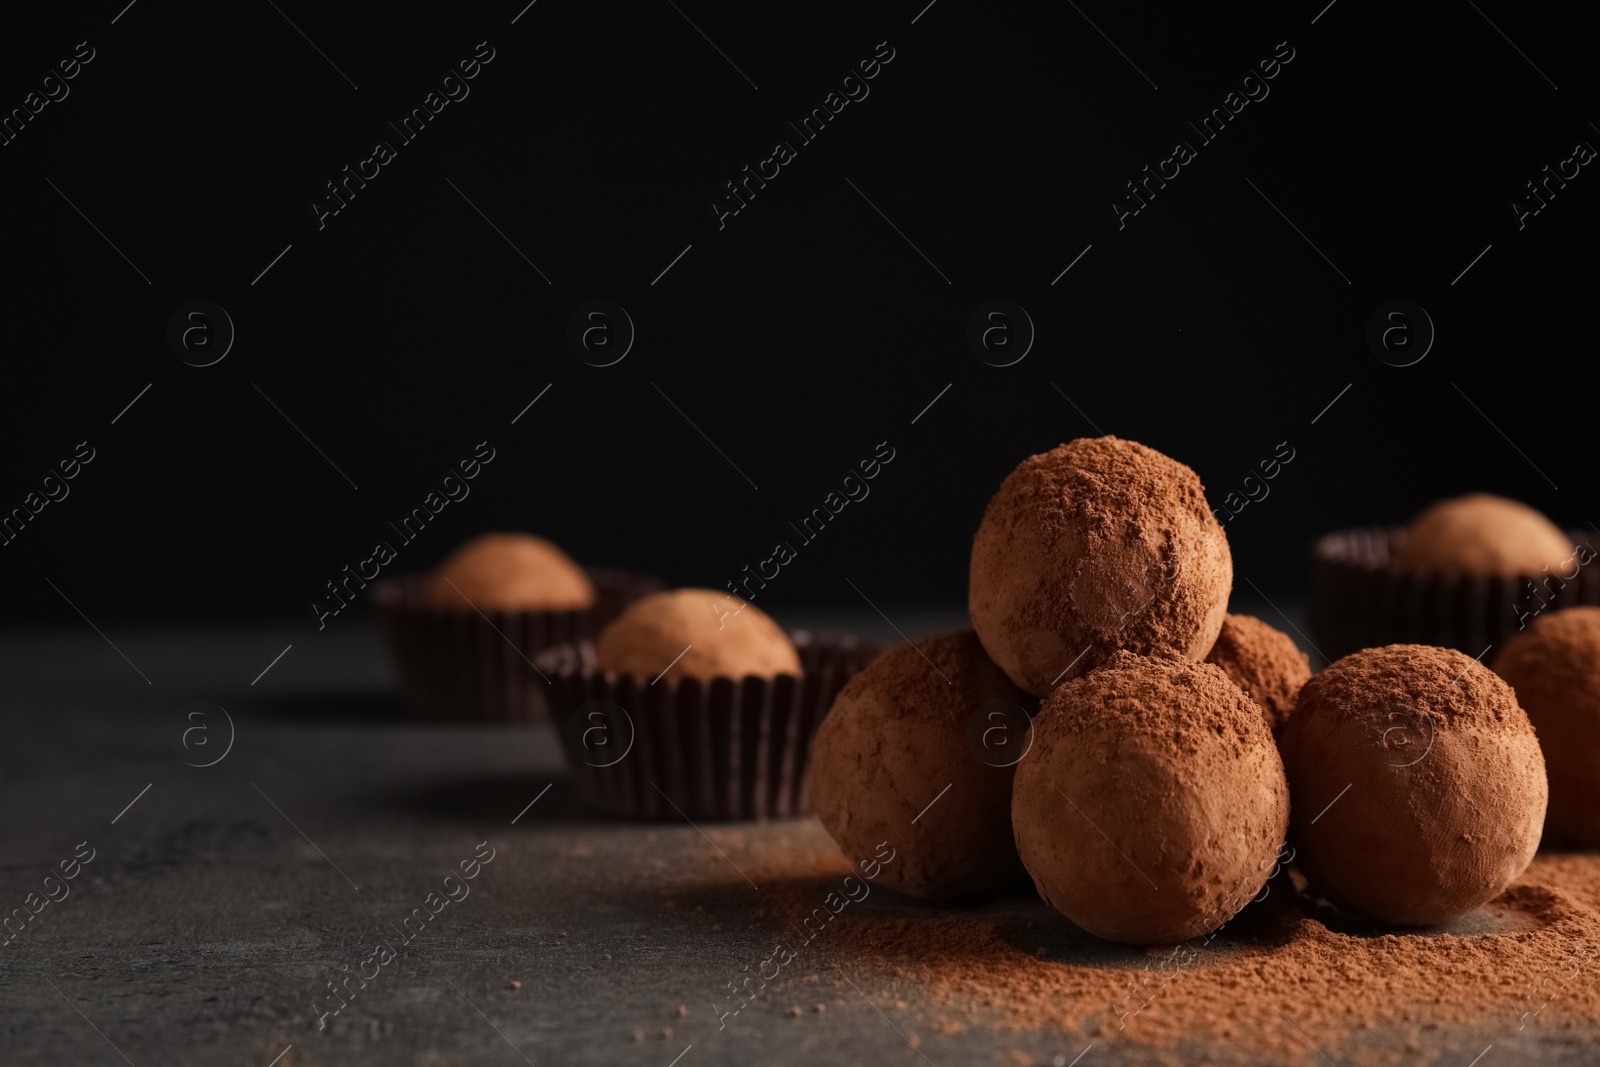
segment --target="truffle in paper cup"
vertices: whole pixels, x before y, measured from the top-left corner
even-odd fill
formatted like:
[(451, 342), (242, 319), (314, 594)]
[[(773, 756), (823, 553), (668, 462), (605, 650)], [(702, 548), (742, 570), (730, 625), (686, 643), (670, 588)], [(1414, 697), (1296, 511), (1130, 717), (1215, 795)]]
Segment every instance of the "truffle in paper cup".
[(807, 775), (812, 739), (840, 688), (875, 655), (877, 648), (847, 636), (796, 631), (789, 634), (799, 655), (802, 672), (771, 677), (649, 678), (597, 670), (592, 642), (577, 642), (549, 649), (535, 659), (549, 679), (550, 716), (560, 734), (575, 792), (587, 805), (602, 812), (631, 818), (706, 821), (782, 818), (806, 814), (811, 810)]
[(1333, 660), (1363, 648), (1402, 643), (1446, 646), (1476, 657), (1521, 631), (1539, 614), (1577, 604), (1600, 605), (1600, 573), (1592, 538), (1577, 529), (1569, 531), (1574, 548), (1563, 570), (1516, 576), (1445, 572), (1401, 567), (1394, 560), (1393, 551), (1405, 536), (1404, 528), (1357, 528), (1324, 535), (1313, 546), (1308, 614), (1318, 649)]
[(513, 721), (543, 718), (549, 684), (533, 665), (536, 654), (557, 644), (590, 639), (632, 601), (659, 588), (656, 579), (632, 572), (597, 568), (586, 571), (596, 590), (595, 604), (585, 609), (556, 611), (456, 608), (428, 602), (426, 574), (403, 575), (374, 583), (374, 602), (406, 704), (423, 717), (448, 720)]

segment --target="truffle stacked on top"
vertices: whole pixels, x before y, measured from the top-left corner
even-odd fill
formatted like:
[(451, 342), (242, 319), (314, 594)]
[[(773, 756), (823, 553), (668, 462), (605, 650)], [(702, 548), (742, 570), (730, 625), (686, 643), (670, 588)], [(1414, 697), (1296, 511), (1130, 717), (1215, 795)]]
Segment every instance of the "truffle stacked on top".
[(1207, 504), (1199, 478), (1190, 468), (1140, 444), (1108, 437), (1077, 440), (1022, 462), (991, 500), (974, 540), (969, 587), (970, 614), (987, 651), (1017, 684), (1047, 698), (1037, 724), (1037, 753), (1019, 766), (1012, 797), (1012, 824), (1020, 855), (1042, 896), (1077, 925), (1110, 939), (1144, 944), (1204, 934), (1224, 923), (1260, 889), (1282, 842), (1289, 806), (1283, 770), (1262, 710), (1217, 668), (1200, 666), (1224, 628), (1233, 570), (1227, 540)]
[(1025, 460), (1007, 477), (991, 500), (974, 539), (969, 576), (969, 607), (973, 625), (991, 658), (1020, 686), (1041, 697), (1062, 681), (1092, 669), (1118, 649), (1201, 660), (1210, 650), (1222, 627), (1232, 580), (1232, 562), (1226, 538), (1207, 504), (1199, 477), (1189, 467), (1139, 443), (1107, 437), (1077, 440)]

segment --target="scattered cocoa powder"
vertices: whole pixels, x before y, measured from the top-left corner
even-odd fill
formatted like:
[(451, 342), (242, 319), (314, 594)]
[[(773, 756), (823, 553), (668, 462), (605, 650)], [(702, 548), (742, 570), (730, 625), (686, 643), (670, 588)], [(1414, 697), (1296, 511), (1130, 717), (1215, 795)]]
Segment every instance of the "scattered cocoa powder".
[[(1600, 854), (1541, 854), (1519, 881), (1495, 900), (1451, 925), (1422, 932), (1379, 927), (1347, 915), (1307, 893), (1305, 880), (1285, 871), (1269, 883), (1266, 899), (1248, 906), (1214, 937), (1187, 942), (1190, 951), (1121, 947), (1085, 933), (1031, 896), (1004, 896), (979, 906), (931, 908), (885, 892), (851, 908), (816, 938), (811, 966), (851, 1001), (860, 995), (835, 974), (842, 965), (882, 1011), (911, 1011), (924, 1031), (943, 1036), (971, 1033), (1047, 1033), (1071, 1058), (1089, 1042), (1143, 1064), (1264, 1063), (1314, 1067), (1365, 1067), (1422, 1062), (1463, 1065), (1492, 1041), (1505, 1063), (1530, 1062), (1529, 1046), (1600, 1034), (1600, 918)], [(810, 821), (770, 827), (774, 838), (757, 852), (733, 856), (764, 889), (757, 904), (775, 928), (810, 910), (838, 878), (842, 861), (820, 828)], [(714, 853), (680, 884), (687, 892), (746, 883)], [(924, 1045), (934, 1063), (943, 1063), (938, 1036)], [(1045, 960), (1033, 955), (1041, 940), (1051, 947)]]
[(1255, 617), (1230, 613), (1226, 616), (1216, 642), (1204, 660), (1220, 667), (1230, 679), (1260, 706), (1274, 737), (1279, 735), (1293, 708), (1299, 690), (1311, 676), (1309, 659), (1287, 635)]
[(1087, 672), (1119, 648), (1147, 654), (1168, 653), (1199, 661), (1212, 646), (1221, 627), (1232, 580), (1232, 565), (1226, 538), (1206, 502), (1200, 479), (1191, 468), (1136, 442), (1106, 437), (1080, 439), (1026, 459), (1011, 472), (989, 503), (973, 542), (969, 578), (969, 609), (973, 624), (990, 656), (1020, 686), (1042, 697), (1063, 679)]
[[(795, 978), (832, 984), (832, 1010), (860, 1007), (860, 994), (838, 975), (846, 972), (879, 1009), (934, 1036), (923, 1044), (933, 1063), (998, 1062), (1009, 1045), (1045, 1041), (1068, 1062), (1092, 1040), (1096, 1048), (1082, 1061), (1173, 1065), (1246, 1063), (1296, 1067), (1376, 1067), (1420, 1063), (1464, 1067), (1491, 1042), (1496, 1049), (1476, 1067), (1535, 1062), (1583, 1063), (1580, 1043), (1600, 1036), (1600, 883), (1600, 854), (1541, 853), (1510, 890), (1448, 926), (1427, 930), (1381, 927), (1347, 915), (1307, 893), (1307, 883), (1292, 867), (1269, 882), (1266, 899), (1248, 906), (1209, 941), (1190, 940), (1191, 953), (1118, 946), (1083, 932), (1030, 894), (1009, 895), (958, 908), (923, 904), (877, 887), (865, 902), (850, 905), (803, 951)], [(851, 868), (818, 822), (805, 818), (711, 835), (761, 890), (758, 895), (716, 850), (684, 854), (665, 877), (644, 877), (640, 888), (758, 910), (758, 923), (777, 933), (811, 911)], [(939, 1027), (953, 1023), (984, 1036), (997, 1051), (988, 1059), (962, 1060)], [(897, 1015), (896, 1000), (906, 1003), (910, 1020)], [(1033, 955), (1042, 942), (1048, 958)]]
[[(1192, 958), (1163, 949), (1137, 955), (1083, 937), (1059, 960), (1039, 961), (1018, 946), (1015, 921), (957, 914), (883, 920), (865, 915), (839, 930), (835, 951), (915, 989), (931, 1014), (972, 1028), (1062, 1031), (1070, 1043), (1105, 1042), (1165, 1050), (1211, 1046), (1243, 1051), (1262, 1062), (1317, 1064), (1326, 1053), (1337, 1063), (1401, 1063), (1420, 1059), (1405, 1044), (1433, 1028), (1472, 1029), (1502, 1039), (1514, 1037), (1521, 1025), (1600, 1020), (1592, 972), (1564, 981), (1580, 957), (1573, 953), (1600, 938), (1600, 917), (1561, 892), (1526, 884), (1513, 887), (1486, 910), (1485, 923), (1508, 928), (1489, 933), (1382, 934), (1286, 889), (1234, 921), (1243, 929), (1196, 948)], [(1600, 865), (1585, 856), (1582, 877), (1592, 880)], [(1558, 988), (1561, 996), (1539, 1009)]]

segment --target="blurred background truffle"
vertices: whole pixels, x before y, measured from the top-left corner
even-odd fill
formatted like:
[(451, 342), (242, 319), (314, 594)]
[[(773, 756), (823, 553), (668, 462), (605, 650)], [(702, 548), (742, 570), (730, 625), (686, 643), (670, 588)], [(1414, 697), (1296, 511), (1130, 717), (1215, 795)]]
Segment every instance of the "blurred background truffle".
[(1428, 571), (1511, 576), (1540, 574), (1547, 565), (1554, 571), (1572, 554), (1573, 546), (1568, 536), (1538, 511), (1516, 501), (1487, 494), (1474, 494), (1435, 503), (1415, 518), (1394, 549), (1392, 560), (1399, 567)]
[(542, 538), (523, 533), (486, 533), (466, 542), (445, 559), (429, 577), (425, 595), (428, 602), (436, 606), (470, 611), (479, 609), (558, 611), (587, 609), (595, 603), (595, 589), (585, 572), (557, 546)]
[(792, 675), (801, 673), (800, 659), (791, 640), (771, 618), (752, 605), (711, 589), (688, 588), (654, 593), (635, 601), (601, 631), (596, 644), (596, 667), (601, 670), (651, 679), (661, 676), (667, 679)]
[(1108, 437), (1079, 439), (1026, 459), (1011, 472), (990, 501), (973, 541), (969, 574), (969, 608), (972, 622), (989, 655), (1016, 684), (1041, 697), (1066, 678), (1089, 671), (1117, 649), (1174, 654), (1197, 662), (1210, 650), (1222, 625), (1232, 583), (1232, 564), (1227, 541), (1208, 505), (1198, 476), (1188, 467), (1139, 443)]

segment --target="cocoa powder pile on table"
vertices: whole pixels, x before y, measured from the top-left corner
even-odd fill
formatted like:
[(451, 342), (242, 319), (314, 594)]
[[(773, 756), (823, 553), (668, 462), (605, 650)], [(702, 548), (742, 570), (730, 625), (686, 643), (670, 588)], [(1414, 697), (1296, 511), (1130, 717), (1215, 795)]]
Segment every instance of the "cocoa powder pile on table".
[[(1461, 1064), (1492, 1042), (1505, 1063), (1526, 1062), (1531, 1044), (1595, 1039), (1600, 1023), (1600, 854), (1541, 854), (1518, 882), (1488, 905), (1442, 929), (1406, 932), (1364, 923), (1304, 894), (1305, 882), (1289, 869), (1271, 880), (1266, 900), (1249, 906), (1208, 943), (1203, 937), (1175, 947), (1140, 949), (1112, 945), (1084, 933), (1031, 897), (1015, 896), (960, 910), (922, 906), (885, 892), (839, 916), (817, 940), (816, 969), (825, 976), (844, 966), (859, 985), (867, 975), (924, 1017), (923, 1034), (994, 1033), (1003, 1057), (1006, 1035), (1047, 1034), (1065, 1050), (1093, 1043), (1133, 1055), (1134, 1062), (1376, 1065), (1457, 1061), (1462, 1048), (1475, 1044)], [(811, 912), (845, 864), (813, 822), (766, 828), (784, 839), (735, 858), (764, 888), (758, 906), (779, 927)], [(784, 871), (782, 877), (763, 879), (762, 853)], [(939, 1036), (924, 1036), (922, 1046), (937, 1064)], [(857, 993), (835, 976), (843, 999)]]

